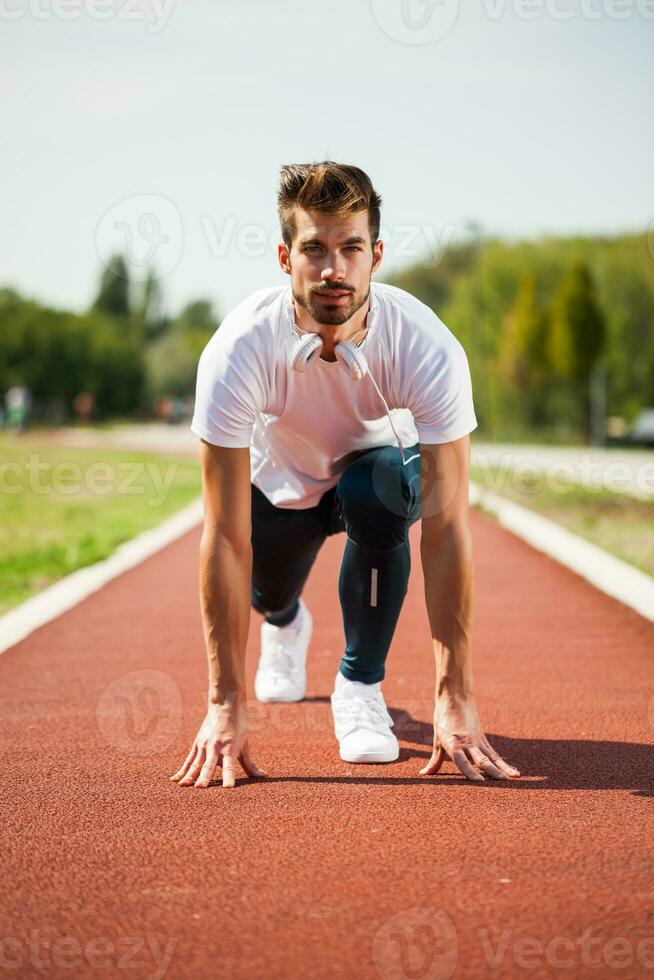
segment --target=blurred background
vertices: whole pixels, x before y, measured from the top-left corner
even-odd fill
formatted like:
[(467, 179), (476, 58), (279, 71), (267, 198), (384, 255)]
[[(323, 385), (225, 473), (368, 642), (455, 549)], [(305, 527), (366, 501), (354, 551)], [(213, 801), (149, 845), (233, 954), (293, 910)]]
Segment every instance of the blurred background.
[[(2, 493), (11, 524), (27, 520), (20, 507), (34, 487), (24, 448), (57, 466), (56, 447), (67, 447), (64, 462), (86, 467), (73, 453), (112, 450), (186, 455), (196, 367), (201, 349), (230, 309), (254, 289), (286, 281), (277, 264), (276, 184), (281, 164), (330, 158), (364, 168), (383, 197), (382, 233), (387, 252), (377, 279), (406, 288), (431, 306), (464, 345), (470, 362), (479, 427), (473, 439), (486, 444), (645, 447), (654, 444), (654, 134), (652, 125), (654, 0), (372, 0), (359, 4), (198, 0), (1, 0), (0, 110), (5, 138), (0, 164), (4, 219), (0, 225), (0, 415), (3, 459), (18, 468)], [(76, 552), (53, 563), (68, 570), (106, 552), (109, 544)], [(92, 493), (63, 495), (67, 507), (100, 506)], [(649, 570), (654, 555), (634, 559)], [(110, 543), (128, 536), (121, 524)], [(186, 496), (198, 490), (190, 475)]]

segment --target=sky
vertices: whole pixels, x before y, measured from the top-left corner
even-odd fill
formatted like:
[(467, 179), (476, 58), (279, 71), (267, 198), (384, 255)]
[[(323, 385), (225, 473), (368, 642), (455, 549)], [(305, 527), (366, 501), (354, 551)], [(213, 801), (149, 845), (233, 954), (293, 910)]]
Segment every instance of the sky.
[(116, 249), (127, 254), (137, 282), (154, 263), (169, 313), (198, 298), (209, 298), (222, 315), (255, 289), (287, 281), (277, 263), (276, 187), (281, 164), (329, 158), (362, 166), (382, 196), (382, 232), (387, 251), (379, 278), (422, 257), (437, 262), (439, 250), (478, 224), (485, 234), (517, 239), (553, 234), (654, 230), (654, 0), (276, 0), (0, 0), (0, 197), (0, 284), (52, 305), (82, 310), (92, 302), (103, 264)]

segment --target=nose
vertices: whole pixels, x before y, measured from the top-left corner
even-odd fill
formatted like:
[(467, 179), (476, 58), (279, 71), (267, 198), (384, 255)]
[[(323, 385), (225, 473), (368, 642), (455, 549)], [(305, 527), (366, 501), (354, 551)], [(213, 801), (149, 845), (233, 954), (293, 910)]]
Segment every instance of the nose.
[(345, 279), (346, 268), (344, 258), (336, 252), (330, 252), (325, 259), (326, 264), (321, 268), (321, 275), (324, 280), (329, 281), (339, 281)]

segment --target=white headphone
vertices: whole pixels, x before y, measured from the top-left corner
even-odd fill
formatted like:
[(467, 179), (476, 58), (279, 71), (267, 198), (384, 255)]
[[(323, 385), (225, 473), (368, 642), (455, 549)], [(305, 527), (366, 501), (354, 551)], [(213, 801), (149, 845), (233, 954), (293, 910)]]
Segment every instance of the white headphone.
[[(375, 380), (371, 373), (365, 356), (355, 342), (351, 339), (337, 344), (334, 349), (335, 355), (341, 366), (349, 375), (352, 380), (359, 381), (368, 375), (383, 405), (391, 427), (397, 441), (404, 466), (407, 462), (404, 452), (404, 446), (394, 426), (388, 405)], [(300, 336), (293, 344), (289, 352), (289, 362), (291, 369), (303, 373), (309, 370), (320, 355), (324, 343), (318, 334), (310, 332), (304, 332), (305, 336)], [(301, 329), (297, 324), (293, 324), (294, 329), (298, 334)], [(355, 335), (355, 337), (366, 329), (365, 327)]]
[[(317, 333), (308, 333), (296, 340), (289, 352), (289, 362), (292, 369), (302, 373), (306, 372), (313, 364), (323, 348), (323, 341)], [(361, 380), (369, 371), (367, 361), (364, 355), (357, 345), (351, 339), (336, 344), (334, 352), (337, 359), (353, 380)], [(295, 325), (296, 331), (300, 329)]]

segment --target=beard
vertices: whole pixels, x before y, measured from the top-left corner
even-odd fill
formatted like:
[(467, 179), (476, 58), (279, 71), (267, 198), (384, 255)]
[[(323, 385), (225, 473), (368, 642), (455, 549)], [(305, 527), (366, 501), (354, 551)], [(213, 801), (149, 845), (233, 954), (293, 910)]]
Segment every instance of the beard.
[(364, 295), (357, 295), (353, 290), (349, 296), (342, 304), (333, 307), (323, 302), (316, 292), (321, 289), (345, 290), (343, 285), (330, 285), (325, 283), (307, 291), (306, 295), (302, 296), (293, 290), (294, 301), (309, 313), (316, 323), (328, 325), (340, 325), (348, 321), (367, 301), (369, 297), (369, 286)]

